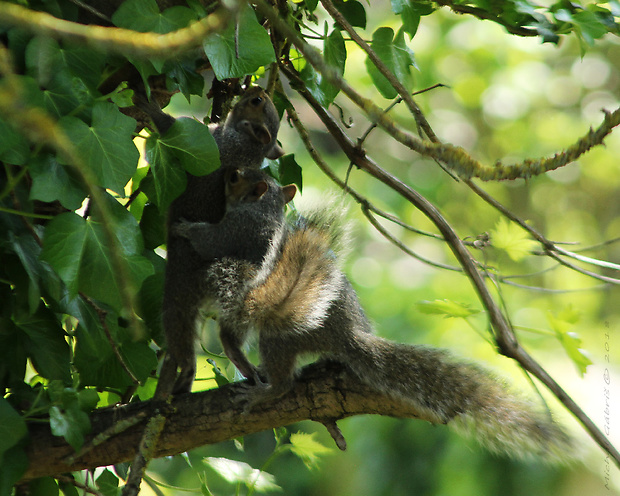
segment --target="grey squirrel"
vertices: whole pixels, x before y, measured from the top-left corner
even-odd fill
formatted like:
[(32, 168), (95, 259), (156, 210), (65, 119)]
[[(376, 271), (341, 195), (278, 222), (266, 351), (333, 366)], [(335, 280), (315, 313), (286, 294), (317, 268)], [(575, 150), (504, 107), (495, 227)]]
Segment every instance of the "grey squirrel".
[[(273, 159), (282, 154), (276, 140), (279, 127), (279, 116), (271, 100), (262, 88), (256, 86), (247, 90), (232, 109), (222, 124), (209, 126), (218, 146), (220, 157), (221, 167), (210, 174), (200, 177), (187, 174), (188, 181), (186, 189), (171, 205), (168, 215), (168, 227), (182, 218), (190, 221), (216, 223), (223, 217), (225, 210), (224, 183), (227, 171), (239, 168), (258, 169), (266, 156)], [(169, 234), (167, 244), (167, 258), (164, 287), (163, 308), (163, 323), (167, 344), (168, 352), (160, 377), (161, 388), (168, 388), (171, 381), (176, 381), (171, 390), (176, 394), (190, 391), (196, 368), (195, 344), (197, 323), (202, 309), (208, 301), (210, 289), (205, 280), (204, 274), (210, 265), (210, 260), (197, 255), (186, 239)], [(181, 371), (176, 378), (177, 367)]]
[[(375, 336), (353, 288), (338, 266), (338, 244), (343, 243), (340, 217), (334, 209), (315, 212), (293, 224), (285, 222), (283, 205), (295, 195), (294, 186), (281, 187), (261, 172), (237, 171), (227, 176), (227, 209), (222, 221), (217, 224), (182, 221), (172, 225), (173, 234), (186, 238), (201, 257), (216, 260), (207, 271), (207, 280), (216, 290), (214, 296), (219, 315), (220, 333), (225, 352), (243, 375), (256, 383), (246, 393), (249, 408), (265, 400), (277, 398), (289, 390), (294, 380), (295, 365), (298, 355), (312, 353), (344, 363), (360, 380), (378, 391), (408, 402), (427, 418), (437, 423), (448, 423), (473, 436), (492, 450), (506, 452), (514, 456), (536, 454), (551, 459), (564, 459), (574, 450), (570, 436), (543, 410), (509, 392), (505, 385), (480, 367), (455, 359), (447, 351), (423, 346), (400, 344)], [(241, 348), (251, 329), (257, 330), (261, 372), (246, 358)], [(265, 373), (267, 384), (261, 379)]]

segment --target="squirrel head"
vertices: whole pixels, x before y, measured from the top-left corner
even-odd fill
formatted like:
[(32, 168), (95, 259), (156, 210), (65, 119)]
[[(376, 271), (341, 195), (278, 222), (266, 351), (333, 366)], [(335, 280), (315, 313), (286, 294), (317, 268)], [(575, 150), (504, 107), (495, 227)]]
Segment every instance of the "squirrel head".
[(257, 144), (262, 145), (265, 151), (265, 156), (274, 159), (284, 154), (282, 150), (278, 145), (276, 141), (277, 135), (279, 128), (279, 115), (272, 101), (264, 90), (260, 86), (255, 86), (248, 89), (233, 108), (227, 119), (226, 125), (232, 125), (239, 133), (244, 134)]
[(258, 201), (273, 188), (272, 192), (279, 190), (282, 196), (284, 206), (294, 198), (297, 190), (296, 186), (292, 184), (281, 187), (271, 178), (263, 172), (248, 168), (231, 168), (226, 171), (225, 176), (225, 188), (227, 204), (230, 206), (242, 203), (250, 203)]

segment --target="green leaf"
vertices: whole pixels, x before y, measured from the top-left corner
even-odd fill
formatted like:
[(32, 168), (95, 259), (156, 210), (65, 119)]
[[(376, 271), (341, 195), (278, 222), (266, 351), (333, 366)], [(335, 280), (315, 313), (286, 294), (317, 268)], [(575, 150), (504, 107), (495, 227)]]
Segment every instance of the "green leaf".
[[(411, 66), (415, 66), (415, 62), (413, 52), (408, 48), (404, 39), (404, 32), (401, 28), (394, 37), (394, 31), (388, 27), (380, 27), (373, 34), (371, 46), (379, 58), (401, 83), (408, 89), (413, 88), (413, 79), (411, 73)], [(398, 94), (389, 82), (378, 70), (368, 57), (366, 60), (366, 68), (374, 84), (383, 97), (389, 99), (395, 98)]]
[(96, 480), (99, 491), (105, 496), (116, 496), (121, 494), (121, 488), (119, 488), (119, 478), (113, 473), (106, 468)]
[(536, 241), (529, 238), (527, 232), (517, 225), (502, 217), (498, 221), (495, 228), (491, 232), (492, 245), (496, 248), (505, 251), (513, 261), (517, 262), (527, 257), (537, 245)]
[[(156, 205), (152, 203), (147, 203), (144, 207), (140, 221), (140, 226), (144, 239), (146, 249), (154, 249), (166, 242), (166, 216), (161, 214)], [(163, 203), (162, 208), (167, 208), (171, 200)], [(183, 190), (181, 189), (176, 191), (179, 195)]]
[(417, 306), (421, 313), (428, 314), (444, 315), (447, 318), (466, 318), (480, 313), (480, 310), (474, 309), (468, 305), (445, 299), (444, 300), (424, 301), (418, 302)]
[[(105, 387), (122, 388), (134, 384), (121, 364), (106, 335), (101, 327), (92, 325), (87, 327), (80, 324), (75, 332), (76, 342), (74, 357), (74, 364), (80, 375), (80, 384), (97, 387)], [(133, 342), (132, 336), (120, 329), (115, 319), (108, 318), (106, 322), (110, 333), (123, 360), (137, 379), (142, 382), (146, 380), (150, 373), (157, 365), (157, 358), (155, 353), (146, 342)], [(91, 319), (97, 317), (93, 315)]]
[[(313, 66), (307, 64), (302, 72), (301, 76), (312, 95), (324, 106), (329, 106), (333, 101), (339, 92), (338, 88), (330, 83), (324, 76), (316, 71)], [(341, 77), (344, 73), (347, 54), (346, 50), (345, 43), (339, 30), (333, 30), (329, 36), (325, 39), (324, 46), (324, 59), (327, 64), (337, 72)]]
[(58, 484), (54, 478), (50, 477), (44, 477), (35, 479), (29, 483), (28, 487), (30, 496), (58, 496), (59, 492)]
[[(134, 217), (112, 198), (106, 195), (107, 200), (113, 223), (112, 229), (115, 234), (122, 259), (114, 260), (110, 248), (110, 242), (99, 221), (99, 215), (95, 212), (91, 219), (87, 220), (73, 213), (62, 214), (54, 218), (46, 227), (41, 258), (50, 264), (66, 285), (72, 297), (81, 291), (94, 298), (105, 302), (119, 310), (123, 305), (120, 284), (132, 286), (136, 292), (144, 279), (154, 271), (151, 262), (141, 255), (144, 248), (140, 230)], [(117, 275), (115, 262), (125, 264), (127, 280), (120, 280)]]
[(276, 491), (281, 491), (281, 489), (275, 482), (275, 478), (272, 474), (253, 468), (246, 463), (224, 458), (208, 457), (203, 459), (204, 462), (223, 478), (230, 483), (234, 484), (241, 483), (249, 487), (253, 486), (255, 491), (259, 492)]
[(17, 444), (21, 440), (27, 436), (28, 432), (26, 424), (22, 416), (16, 411), (13, 408), (6, 399), (0, 397), (0, 458), (8, 450)]
[(201, 176), (209, 173), (220, 167), (219, 152), (215, 141), (206, 126), (193, 119), (181, 118), (176, 120), (164, 137), (152, 136), (147, 139), (145, 150), (147, 160), (151, 165), (151, 175), (146, 177), (140, 185), (150, 201), (156, 204), (160, 212), (165, 212), (172, 201), (184, 191), (187, 183), (187, 177), (184, 170), (196, 176)]
[(332, 3), (342, 14), (352, 26), (364, 29), (366, 28), (367, 18), (366, 12), (364, 6), (359, 2), (355, 0), (349, 0), (345, 1), (337, 0)]
[(27, 287), (29, 314), (34, 313), (39, 306), (41, 294), (40, 285), (41, 263), (38, 259), (41, 250), (38, 244), (30, 234), (25, 233), (15, 236), (14, 232), (9, 232), (8, 240), (13, 252), (17, 255), (28, 278), (28, 282)]
[(27, 140), (12, 127), (2, 119), (0, 117), (0, 135), (2, 138), (0, 141), (0, 161), (4, 162), (8, 164), (23, 165), (25, 164), (30, 154), (30, 148)]
[(417, 31), (420, 21), (421, 16), (430, 15), (434, 10), (433, 6), (428, 3), (415, 2), (411, 0), (391, 0), (392, 10), (394, 13), (401, 16), (404, 31), (410, 35), (410, 38), (413, 38)]
[(600, 38), (605, 35), (608, 31), (607, 27), (604, 25), (596, 14), (588, 10), (583, 10), (573, 15), (573, 19), (578, 27), (583, 38), (590, 46), (594, 45), (595, 40)]
[(203, 45), (206, 54), (213, 68), (216, 77), (220, 80), (228, 78), (242, 77), (255, 72), (261, 67), (269, 64), (275, 61), (275, 54), (268, 33), (258, 22), (252, 8), (247, 3), (240, 13), (238, 31), (238, 43), (236, 43), (236, 32), (234, 23), (222, 32), (209, 36), (205, 41)]
[(577, 334), (573, 332), (568, 332), (571, 327), (579, 321), (580, 317), (579, 313), (572, 306), (568, 306), (556, 316), (551, 311), (547, 312), (547, 319), (552, 329), (569, 357), (573, 361), (582, 377), (585, 373), (588, 365), (593, 364), (582, 348), (582, 341)]
[(175, 6), (160, 12), (159, 8), (155, 0), (125, 0), (112, 16), (112, 21), (116, 26), (141, 32), (148, 32), (150, 31), (163, 34), (186, 27), (189, 23), (196, 20), (196, 16), (195, 12), (187, 7), (181, 6)]
[(29, 171), (33, 182), (30, 194), (30, 199), (51, 202), (58, 200), (64, 207), (70, 210), (77, 210), (81, 205), (87, 194), (86, 190), (73, 171), (60, 164), (53, 155), (39, 154), (29, 163)]
[(50, 417), (50, 428), (53, 435), (63, 437), (76, 451), (84, 444), (84, 437), (90, 430), (90, 421), (88, 415), (76, 407), (62, 410), (59, 406), (52, 406), (49, 411)]
[(89, 126), (78, 118), (70, 116), (64, 117), (59, 120), (59, 125), (67, 135), (74, 145), (85, 166), (89, 167), (95, 174), (100, 186), (113, 190), (120, 195), (124, 195), (124, 187), (135, 172), (140, 154), (133, 142), (133, 133), (136, 124), (134, 120), (122, 114), (116, 106), (107, 102), (97, 102), (93, 108), (92, 126)]
[(0, 456), (0, 495), (9, 495), (13, 494), (13, 487), (20, 479), (29, 467), (29, 461), (23, 446), (17, 445), (4, 452), (4, 454)]
[(315, 468), (318, 463), (319, 457), (332, 452), (333, 450), (323, 445), (315, 439), (316, 432), (309, 434), (299, 432), (291, 435), (290, 439), (291, 445), (291, 451), (300, 458), (309, 469)]
[(173, 156), (177, 158), (182, 168), (193, 175), (198, 176), (206, 175), (219, 167), (219, 152), (216, 143), (207, 126), (194, 119), (188, 118), (178, 118), (167, 132), (165, 136), (159, 139), (160, 146), (167, 148)]
[[(181, 168), (178, 160), (169, 148), (163, 146), (157, 137), (152, 136), (147, 139), (145, 147), (146, 158), (150, 165), (150, 170), (151, 174), (145, 177), (141, 183), (141, 188), (151, 202), (156, 205), (159, 211), (166, 212), (172, 201), (180, 195), (185, 190), (187, 183), (187, 175)], [(146, 246), (150, 245), (149, 241)]]
[(294, 154), (289, 154), (279, 158), (279, 180), (282, 185), (295, 184), (298, 188), (301, 194), (303, 187), (302, 167), (296, 162)]
[(15, 320), (17, 327), (26, 333), (27, 337), (23, 343), (25, 349), (32, 361), (34, 368), (44, 377), (50, 380), (59, 380), (67, 383), (71, 382), (70, 361), (70, 350), (64, 330), (55, 315), (48, 307), (41, 305), (35, 314), (26, 316), (16, 315)]

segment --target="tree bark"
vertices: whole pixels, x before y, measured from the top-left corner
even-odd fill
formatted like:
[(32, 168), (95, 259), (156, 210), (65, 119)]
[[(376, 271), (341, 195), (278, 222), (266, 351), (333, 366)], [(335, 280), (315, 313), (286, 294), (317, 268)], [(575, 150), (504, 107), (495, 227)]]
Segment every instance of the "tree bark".
[(36, 478), (124, 462), (132, 459), (140, 442), (147, 419), (161, 412), (168, 418), (155, 451), (155, 457), (171, 456), (207, 444), (213, 444), (265, 430), (305, 420), (313, 420), (332, 425), (335, 420), (362, 414), (376, 414), (404, 418), (424, 418), (415, 409), (391, 397), (381, 394), (362, 383), (343, 366), (336, 363), (325, 362), (304, 367), (291, 392), (276, 400), (260, 404), (248, 413), (244, 413), (243, 391), (245, 383), (233, 383), (217, 389), (174, 397), (170, 404), (156, 404), (150, 401), (123, 405), (94, 411), (91, 415), (92, 431), (86, 442), (120, 422), (139, 416), (144, 416), (141, 421), (99, 444), (74, 460), (66, 461), (75, 451), (61, 438), (53, 436), (48, 424), (34, 424), (29, 427), (30, 441), (28, 449), (29, 467), (20, 482)]

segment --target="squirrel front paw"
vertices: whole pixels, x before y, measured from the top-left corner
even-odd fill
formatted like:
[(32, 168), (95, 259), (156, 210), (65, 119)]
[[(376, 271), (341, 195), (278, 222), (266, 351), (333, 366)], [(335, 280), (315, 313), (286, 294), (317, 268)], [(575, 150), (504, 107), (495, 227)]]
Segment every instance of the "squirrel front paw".
[(189, 221), (184, 218), (180, 218), (180, 219), (172, 224), (170, 228), (170, 234), (174, 236), (181, 237), (188, 237), (193, 224), (196, 224)]

